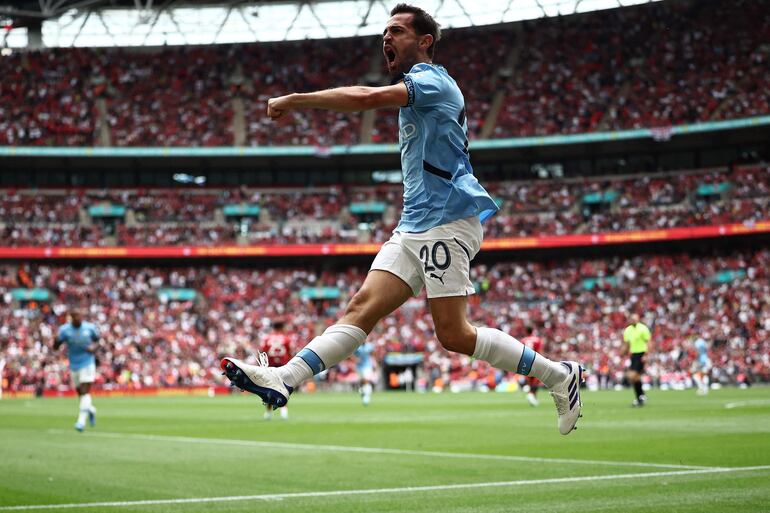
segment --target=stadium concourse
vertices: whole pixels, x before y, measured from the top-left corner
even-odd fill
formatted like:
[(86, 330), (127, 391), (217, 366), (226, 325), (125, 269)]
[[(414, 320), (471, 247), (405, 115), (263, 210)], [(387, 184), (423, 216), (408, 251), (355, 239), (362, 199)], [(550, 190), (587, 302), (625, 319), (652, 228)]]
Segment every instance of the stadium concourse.
[[(475, 138), (498, 138), (679, 125), (702, 121), (749, 117), (770, 112), (770, 68), (765, 45), (770, 29), (770, 11), (766, 0), (701, 2), (662, 2), (572, 16), (481, 28), (448, 30), (436, 57), (456, 78), (465, 95), (471, 135)], [(358, 39), (206, 46), (185, 46), (156, 49), (54, 49), (18, 52), (0, 58), (0, 146), (207, 146), (324, 145), (395, 141), (397, 130), (393, 116), (378, 116), (375, 123), (365, 124), (362, 115), (308, 111), (292, 114), (290, 122), (271, 125), (262, 104), (273, 95), (358, 83), (381, 83), (383, 67), (378, 37), (363, 37)]]
[[(270, 331), (271, 319), (284, 319), (296, 347), (300, 347), (335, 320), (340, 307), (361, 284), (365, 269), (355, 267), (326, 271), (304, 268), (253, 269), (227, 265), (103, 265), (74, 266), (44, 264), (0, 265), (0, 335), (8, 361), (5, 376), (10, 391), (68, 388), (67, 359), (51, 351), (51, 340), (69, 305), (85, 305), (88, 317), (100, 326), (106, 344), (100, 358), (98, 386), (109, 389), (223, 384), (217, 361), (222, 354), (253, 357), (256, 341)], [(526, 325), (536, 325), (552, 357), (585, 361), (590, 374), (589, 387), (613, 387), (622, 382), (626, 361), (620, 337), (630, 311), (645, 311), (654, 328), (655, 349), (646, 363), (652, 384), (671, 387), (689, 386), (691, 365), (696, 354), (693, 342), (697, 335), (710, 340), (715, 382), (748, 384), (770, 379), (770, 252), (767, 248), (711, 252), (700, 256), (679, 253), (593, 259), (513, 262), (476, 265), (471, 275), (479, 294), (474, 297), (474, 322), (497, 325), (513, 335), (524, 333)], [(436, 342), (424, 299), (415, 298), (378, 326), (368, 339), (376, 345), (375, 356), (381, 363), (386, 353), (415, 353), (424, 358), (415, 383), (420, 389), (481, 389), (516, 380), (474, 359), (444, 351)], [(356, 380), (351, 360), (329, 371), (316, 385), (327, 388), (344, 387)], [(50, 290), (50, 299), (19, 301), (12, 292), (23, 287)], [(321, 287), (340, 292), (338, 297), (308, 298), (303, 289)], [(172, 290), (185, 290), (189, 296), (174, 298)]]
[[(329, 243), (338, 242), (385, 242), (400, 215), (401, 186), (382, 185), (378, 186), (335, 186), (323, 188), (258, 189), (245, 187), (232, 189), (4, 189), (0, 203), (0, 239), (5, 247), (44, 246), (75, 247), (120, 246), (148, 246)], [(757, 222), (770, 218), (770, 168), (766, 165), (746, 165), (715, 169), (673, 172), (665, 174), (574, 178), (569, 180), (486, 182), (487, 188), (502, 204), (502, 210), (485, 224), (485, 239), (581, 233), (598, 233)]]

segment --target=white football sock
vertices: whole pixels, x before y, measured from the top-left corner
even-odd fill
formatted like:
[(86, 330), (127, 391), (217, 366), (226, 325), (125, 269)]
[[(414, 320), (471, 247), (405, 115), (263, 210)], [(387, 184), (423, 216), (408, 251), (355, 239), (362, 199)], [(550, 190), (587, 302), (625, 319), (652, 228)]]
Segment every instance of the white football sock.
[(280, 376), (284, 383), (292, 387), (297, 386), (314, 375), (334, 366), (348, 357), (363, 343), (367, 336), (366, 332), (356, 326), (350, 325), (336, 324), (326, 329), (323, 334), (313, 339), (285, 365), (277, 369)]
[(92, 399), (90, 393), (89, 394), (85, 394), (81, 396), (80, 401), (80, 409), (89, 412), (95, 412), (95, 408), (93, 406)]
[(84, 395), (80, 396), (79, 403), (79, 412), (77, 420), (77, 423), (81, 425), (85, 425), (86, 419), (89, 411), (87, 406), (90, 401), (90, 397), (89, 393)]
[(368, 405), (370, 402), (373, 389), (372, 385), (370, 383), (366, 383), (361, 386), (362, 400), (364, 405)]
[(472, 357), (486, 361), (500, 369), (524, 375), (530, 375), (540, 379), (546, 387), (550, 388), (564, 380), (568, 374), (567, 369), (558, 362), (554, 362), (537, 353), (506, 333), (496, 329), (484, 327), (477, 327), (477, 336), (475, 350)]

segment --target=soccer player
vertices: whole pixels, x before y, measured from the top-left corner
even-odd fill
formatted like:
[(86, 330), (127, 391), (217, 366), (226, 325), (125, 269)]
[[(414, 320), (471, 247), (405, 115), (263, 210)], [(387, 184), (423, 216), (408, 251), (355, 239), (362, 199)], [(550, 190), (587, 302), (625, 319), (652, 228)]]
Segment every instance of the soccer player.
[(642, 389), (642, 379), (644, 372), (644, 359), (645, 355), (648, 351), (648, 344), (651, 338), (651, 333), (648, 327), (642, 322), (638, 313), (634, 313), (631, 317), (631, 324), (624, 329), (623, 336), (623, 340), (630, 355), (631, 362), (627, 374), (627, 378), (634, 388), (635, 396), (632, 406), (637, 407), (642, 407), (646, 403), (647, 398)]
[(445, 68), (432, 62), (440, 35), (439, 26), (428, 13), (417, 7), (400, 3), (394, 8), (383, 32), (383, 50), (392, 85), (377, 87), (352, 86), (276, 97), (268, 100), (267, 113), (274, 121), (297, 109), (325, 109), (340, 112), (350, 112), (388, 108), (399, 109), (399, 139), (404, 186), (403, 209), (400, 221), (390, 239), (381, 247), (361, 288), (350, 300), (341, 318), (321, 335), (310, 341), (288, 364), (278, 368), (253, 366), (229, 357), (223, 358), (221, 366), (234, 385), (260, 396), (266, 403), (281, 406), (287, 402), (292, 391), (304, 381), (347, 358), (363, 343), (376, 324), (425, 287), (437, 339), (446, 349), (472, 356), (503, 370), (538, 377), (550, 390), (556, 404), (559, 431), (566, 436), (574, 429), (581, 412), (580, 385), (583, 380), (583, 370), (577, 362), (554, 362), (526, 347), (519, 341), (498, 329), (471, 325), (467, 319), (468, 295), (475, 292), (469, 277), (470, 262), (480, 249), (482, 238), (482, 222), (498, 210), (497, 205), (475, 178), (469, 159), (465, 102), (459, 87)]
[[(276, 367), (282, 366), (288, 363), (291, 357), (291, 342), (290, 338), (285, 331), (285, 323), (280, 320), (275, 320), (272, 325), (273, 331), (262, 340), (261, 351), (266, 355), (268, 365)], [(269, 404), (265, 404), (266, 410), (264, 416), (264, 420), (271, 420), (273, 415), (273, 405)], [(288, 419), (288, 407), (284, 405), (280, 409), (281, 418), (285, 420)]]
[(693, 374), (693, 378), (697, 385), (697, 395), (707, 395), (709, 391), (711, 365), (711, 361), (708, 355), (708, 343), (703, 337), (699, 336), (694, 342), (694, 346), (697, 354), (696, 359), (693, 363), (694, 370)]
[(356, 371), (359, 377), (360, 387), (359, 391), (362, 398), (362, 404), (367, 407), (370, 403), (374, 384), (376, 380), (373, 360), (371, 356), (375, 348), (374, 344), (369, 342), (365, 342), (356, 349), (354, 353), (357, 359), (356, 366)]
[[(534, 333), (534, 327), (530, 326), (526, 327), (527, 335), (521, 341), (524, 345), (530, 348), (537, 353), (541, 353), (543, 350), (543, 342), (541, 338)], [(539, 402), (536, 396), (538, 390), (541, 383), (536, 377), (530, 375), (525, 378), (527, 388), (527, 399), (530, 405), (534, 407), (538, 406)]]
[(54, 343), (54, 350), (58, 350), (62, 344), (66, 344), (72, 380), (79, 397), (79, 413), (75, 427), (76, 431), (83, 432), (87, 417), (91, 427), (95, 427), (96, 417), (96, 409), (93, 405), (90, 393), (91, 386), (96, 377), (96, 363), (94, 354), (99, 345), (100, 339), (97, 327), (92, 323), (83, 321), (81, 312), (75, 308), (70, 314), (70, 322), (61, 325)]

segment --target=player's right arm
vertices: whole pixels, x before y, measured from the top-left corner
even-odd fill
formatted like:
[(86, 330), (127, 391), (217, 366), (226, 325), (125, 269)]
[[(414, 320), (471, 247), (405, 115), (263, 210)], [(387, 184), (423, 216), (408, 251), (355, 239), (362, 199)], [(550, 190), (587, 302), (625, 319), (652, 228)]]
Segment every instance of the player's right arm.
[(354, 112), (384, 108), (394, 108), (406, 106), (409, 101), (407, 89), (403, 82), (393, 85), (377, 87), (357, 86), (342, 87), (307, 93), (296, 93), (274, 98), (268, 100), (267, 114), (272, 119), (277, 119), (292, 110), (307, 108), (313, 108), (331, 110), (339, 112)]

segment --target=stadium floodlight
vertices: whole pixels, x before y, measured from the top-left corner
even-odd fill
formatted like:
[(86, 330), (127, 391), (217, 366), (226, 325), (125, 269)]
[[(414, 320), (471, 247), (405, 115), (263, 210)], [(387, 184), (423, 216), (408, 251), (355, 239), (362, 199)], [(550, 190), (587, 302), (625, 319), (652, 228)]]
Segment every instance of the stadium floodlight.
[(194, 176), (184, 173), (175, 173), (172, 178), (176, 182), (185, 184), (189, 184), (193, 183), (197, 185), (204, 185), (206, 182), (206, 176)]

